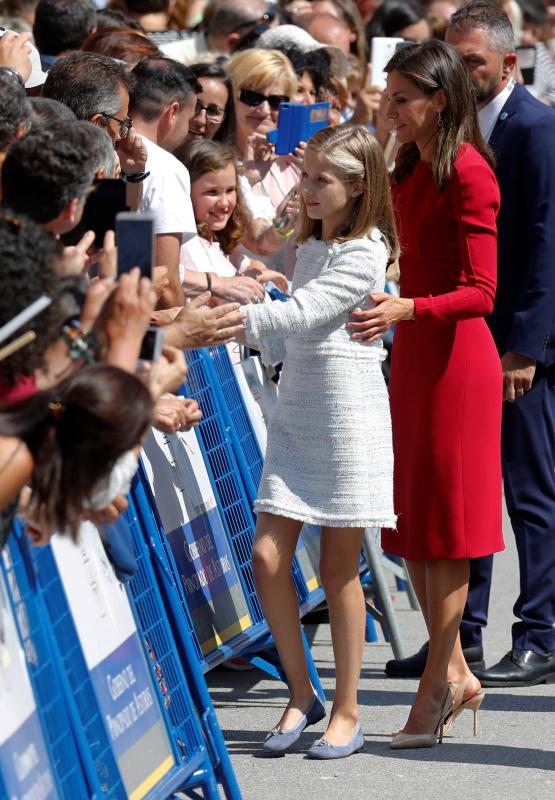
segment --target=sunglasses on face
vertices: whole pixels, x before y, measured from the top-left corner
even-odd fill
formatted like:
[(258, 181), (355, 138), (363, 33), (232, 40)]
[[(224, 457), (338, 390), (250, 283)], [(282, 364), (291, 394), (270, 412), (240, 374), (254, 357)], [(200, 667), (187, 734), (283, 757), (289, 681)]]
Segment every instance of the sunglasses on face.
[(133, 125), (133, 120), (129, 116), (122, 120), (112, 115), (102, 112), (102, 116), (105, 118), (105, 122), (107, 122), (107, 119), (111, 119), (119, 123), (119, 136), (123, 139), (127, 137), (130, 129)]
[(197, 99), (194, 116), (198, 115), (203, 111), (205, 111), (207, 120), (214, 123), (222, 122), (225, 117), (225, 110), (216, 104), (209, 104), (205, 106)]
[(239, 96), (239, 100), (246, 105), (252, 107), (257, 107), (266, 101), (270, 107), (272, 111), (278, 111), (281, 103), (289, 102), (289, 96), (283, 95), (267, 95), (253, 90), (245, 89), (241, 89)]

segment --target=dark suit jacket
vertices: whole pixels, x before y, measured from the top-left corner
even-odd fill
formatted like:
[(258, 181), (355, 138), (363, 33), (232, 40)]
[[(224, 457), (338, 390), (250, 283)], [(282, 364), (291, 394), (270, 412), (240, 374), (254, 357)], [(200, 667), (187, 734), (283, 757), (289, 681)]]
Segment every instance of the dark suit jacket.
[(498, 284), (494, 310), (488, 321), (500, 354), (511, 351), (530, 357), (547, 366), (555, 363), (555, 111), (537, 100), (521, 85), (516, 85), (503, 108), (489, 141), (497, 160), (496, 172), (501, 192), (501, 208), (498, 220)]

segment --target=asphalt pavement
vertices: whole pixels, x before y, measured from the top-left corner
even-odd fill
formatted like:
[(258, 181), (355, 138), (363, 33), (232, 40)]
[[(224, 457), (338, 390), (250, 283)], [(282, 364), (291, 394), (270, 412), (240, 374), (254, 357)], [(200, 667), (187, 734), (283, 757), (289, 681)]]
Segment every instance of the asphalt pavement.
[[(359, 696), (362, 728), (365, 735), (365, 751), (349, 758), (331, 762), (316, 762), (305, 758), (306, 750), (325, 728), (324, 721), (302, 734), (297, 751), (275, 760), (256, 756), (266, 733), (276, 724), (287, 697), (285, 686), (257, 670), (246, 672), (213, 671), (206, 676), (230, 755), (245, 800), (424, 800), (555, 800), (555, 685), (516, 689), (489, 689), (479, 714), (479, 736), (472, 736), (472, 712), (463, 712), (442, 744), (427, 750), (390, 751), (391, 732), (403, 726), (418, 681), (387, 679), (382, 668), (393, 652), (380, 633), (380, 642), (366, 645)], [(513, 620), (512, 607), (517, 595), (518, 566), (511, 528), (505, 523), (507, 549), (496, 557), (490, 609), (490, 621), (484, 642), (487, 665), (495, 664), (510, 648), (510, 627)], [(321, 624), (305, 627), (328, 700), (333, 698), (333, 661), (329, 625)], [(397, 593), (392, 585), (401, 630), (408, 655), (418, 649), (425, 640), (425, 627), (420, 613), (410, 609), (405, 593)]]

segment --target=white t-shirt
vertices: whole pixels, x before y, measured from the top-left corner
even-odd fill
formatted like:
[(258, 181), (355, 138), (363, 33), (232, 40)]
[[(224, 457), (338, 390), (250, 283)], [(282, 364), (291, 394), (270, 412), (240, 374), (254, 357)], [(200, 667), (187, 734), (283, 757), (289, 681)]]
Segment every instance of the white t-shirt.
[(147, 149), (148, 155), (145, 170), (151, 174), (143, 181), (143, 196), (138, 210), (142, 213), (152, 213), (155, 219), (155, 234), (181, 234), (183, 243), (196, 235), (196, 225), (191, 200), (191, 188), (188, 170), (176, 157), (150, 140), (145, 135), (141, 135)]
[(218, 242), (210, 242), (198, 235), (188, 241), (181, 247), (180, 267), (200, 272), (212, 272), (221, 277), (234, 277), (237, 273), (236, 268), (222, 251)]

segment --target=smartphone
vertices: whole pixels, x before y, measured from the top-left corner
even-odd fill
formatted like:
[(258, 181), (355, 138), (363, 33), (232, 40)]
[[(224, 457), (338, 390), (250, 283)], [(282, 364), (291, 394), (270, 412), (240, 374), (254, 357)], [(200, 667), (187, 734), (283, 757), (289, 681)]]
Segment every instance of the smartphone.
[(535, 81), (535, 73), (537, 53), (535, 46), (520, 46), (515, 48), (515, 50), (517, 57), (517, 63), (523, 78), (524, 85), (532, 85)]
[(371, 41), (371, 63), (372, 67), (371, 80), (371, 85), (385, 88), (386, 85), (387, 75), (385, 68), (390, 60), (398, 49), (410, 43), (401, 38), (395, 37), (374, 37)]
[(154, 262), (154, 216), (150, 214), (144, 214), (133, 212), (126, 212), (117, 214), (116, 221), (116, 235), (118, 275), (129, 272), (135, 267), (139, 267), (143, 277), (152, 278)]
[(164, 329), (161, 327), (150, 326), (146, 332), (143, 338), (139, 355), (139, 361), (151, 362), (157, 359), (161, 354), (164, 341)]
[(114, 230), (117, 213), (128, 211), (125, 182), (119, 179), (102, 179), (94, 182), (93, 190), (86, 200), (81, 220), (76, 228), (60, 236), (65, 246), (76, 245), (85, 233), (90, 230), (95, 232), (94, 248), (102, 249), (106, 231)]

